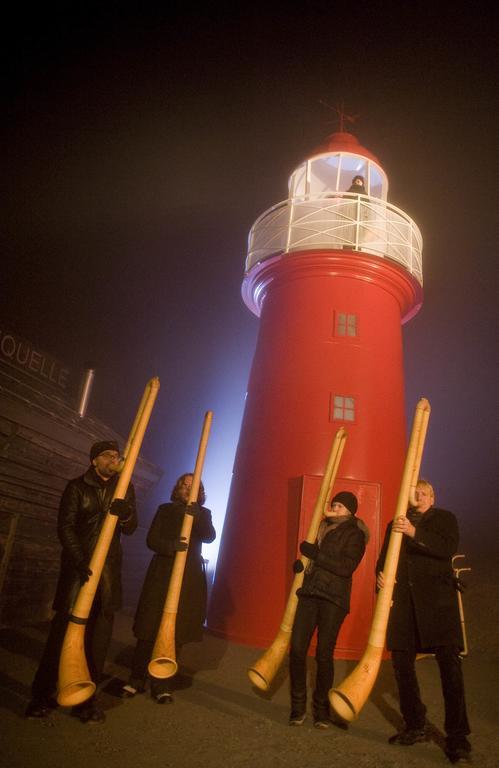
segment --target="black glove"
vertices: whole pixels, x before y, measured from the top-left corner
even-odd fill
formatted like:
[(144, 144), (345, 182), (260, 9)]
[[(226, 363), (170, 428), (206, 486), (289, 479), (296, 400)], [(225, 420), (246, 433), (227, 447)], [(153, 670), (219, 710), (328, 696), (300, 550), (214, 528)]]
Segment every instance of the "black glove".
[(131, 508), (129, 503), (124, 499), (114, 499), (109, 509), (109, 513), (113, 515), (117, 516), (120, 522), (126, 522), (131, 516)]
[(293, 572), (296, 574), (300, 573), (304, 571), (304, 567), (303, 562), (299, 559), (298, 559), (294, 561), (292, 568)]
[(302, 541), (300, 544), (300, 552), (311, 560), (315, 560), (319, 552), (319, 546), (315, 543), (313, 544), (307, 541)]
[(85, 584), (89, 579), (92, 574), (92, 570), (84, 562), (80, 562), (80, 563), (76, 565), (76, 568), (81, 585)]
[(191, 516), (195, 517), (199, 514), (200, 510), (200, 505), (196, 502), (192, 502), (192, 503), (186, 506), (186, 514), (193, 515)]
[(187, 541), (184, 540), (180, 538), (178, 538), (173, 541), (173, 547), (174, 551), (182, 552), (187, 550), (188, 546)]

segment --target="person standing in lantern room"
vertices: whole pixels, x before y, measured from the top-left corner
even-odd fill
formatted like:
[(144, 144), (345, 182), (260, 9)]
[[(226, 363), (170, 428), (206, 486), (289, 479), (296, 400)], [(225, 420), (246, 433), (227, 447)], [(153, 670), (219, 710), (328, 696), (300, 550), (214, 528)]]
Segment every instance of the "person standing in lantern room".
[(357, 175), (353, 177), (351, 185), (347, 191), (348, 193), (352, 193), (356, 194), (365, 195), (367, 194), (365, 187), (364, 177), (360, 175)]
[(463, 641), (452, 558), (457, 552), (459, 533), (457, 519), (452, 512), (434, 506), (434, 489), (428, 481), (419, 479), (415, 492), (415, 506), (388, 525), (376, 568), (378, 590), (384, 587), (383, 571), (391, 530), (403, 534), (387, 631), (387, 648), (391, 651), (392, 663), (399, 692), (401, 713), (404, 719), (404, 729), (390, 737), (389, 744), (408, 746), (427, 740), (426, 708), (421, 699), (415, 668), (416, 653), (434, 653), (439, 667), (445, 710), (446, 754), (451, 763), (470, 762), (471, 745), (467, 738), (470, 732), (466, 709), (461, 655)]
[[(290, 726), (301, 726), (306, 718), (307, 691), (306, 682), (308, 649), (315, 629), (317, 628), (316, 670), (316, 682), (313, 697), (313, 711), (314, 727), (322, 729), (328, 728), (331, 721), (328, 694), (333, 684), (334, 672), (333, 655), (339, 631), (349, 611), (353, 573), (361, 562), (370, 535), (364, 522), (356, 517), (358, 503), (355, 495), (347, 490), (336, 494), (324, 514), (315, 543), (301, 541), (300, 550), (310, 561), (305, 569), (303, 584), (297, 591), (298, 603), (291, 636), (289, 660), (291, 707), (289, 722)], [(296, 560), (293, 567), (295, 573), (303, 571), (302, 560)]]

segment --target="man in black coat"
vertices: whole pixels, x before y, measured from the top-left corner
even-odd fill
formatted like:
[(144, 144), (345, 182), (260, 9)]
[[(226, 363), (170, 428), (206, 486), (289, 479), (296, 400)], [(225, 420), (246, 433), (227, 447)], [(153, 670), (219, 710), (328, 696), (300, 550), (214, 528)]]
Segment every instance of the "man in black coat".
[[(308, 650), (314, 631), (317, 627), (316, 664), (317, 668), (315, 689), (313, 695), (313, 707), (314, 727), (327, 728), (330, 722), (328, 693), (333, 684), (334, 670), (333, 655), (337, 637), (343, 622), (350, 609), (350, 598), (352, 583), (352, 575), (363, 557), (369, 534), (365, 524), (355, 517), (357, 509), (357, 499), (353, 493), (342, 491), (334, 496), (320, 525), (316, 543), (301, 541), (300, 552), (311, 560), (306, 568), (302, 587), (296, 592), (299, 598), (291, 636), (289, 662), (291, 697), (291, 710), (289, 725), (302, 726), (306, 716), (306, 662)], [(303, 569), (302, 560), (296, 560), (294, 566), (295, 573)]]
[(387, 648), (391, 650), (392, 662), (399, 692), (401, 712), (405, 722), (405, 729), (388, 739), (390, 743), (407, 746), (426, 740), (426, 708), (421, 699), (415, 671), (416, 654), (420, 652), (434, 653), (439, 666), (445, 707), (446, 753), (451, 762), (469, 762), (471, 746), (466, 737), (470, 732), (466, 710), (460, 651), (463, 645), (456, 588), (452, 560), (457, 551), (459, 536), (457, 520), (451, 512), (434, 506), (434, 490), (426, 480), (419, 480), (415, 493), (416, 506), (388, 526), (376, 568), (378, 589), (384, 586), (383, 571), (391, 530), (403, 535), (387, 632)]
[[(118, 516), (118, 522), (110, 545), (85, 631), (85, 651), (92, 679), (97, 685), (102, 672), (111, 638), (115, 611), (121, 607), (121, 572), (122, 552), (120, 542), (121, 531), (128, 536), (135, 531), (137, 524), (134, 488), (129, 484), (125, 499), (112, 499), (118, 480), (120, 453), (116, 440), (94, 442), (90, 451), (90, 467), (84, 475), (72, 480), (67, 484), (60, 501), (57, 531), (62, 547), (60, 572), (53, 605), (55, 611), (45, 648), (32, 684), (32, 697), (25, 714), (30, 719), (47, 717), (56, 705), (54, 698), (57, 683), (59, 658), (70, 614), (81, 587), (91, 576), (89, 565), (103, 523), (108, 513)], [(73, 708), (72, 713), (83, 722), (97, 723), (104, 721), (104, 714), (93, 697), (87, 701)]]
[[(157, 510), (147, 536), (147, 545), (154, 553), (147, 571), (138, 604), (133, 626), (133, 631), (137, 641), (133, 657), (129, 682), (123, 687), (122, 698), (130, 698), (144, 692), (148, 675), (148, 666), (161, 621), (177, 551), (187, 551), (186, 559), (175, 624), (175, 651), (178, 659), (182, 645), (189, 642), (199, 642), (202, 638), (207, 606), (207, 586), (204, 562), (202, 555), (202, 544), (214, 541), (216, 533), (212, 523), (211, 511), (203, 505), (206, 498), (203, 484), (200, 483), (197, 503), (188, 504), (193, 478), (192, 473), (185, 473), (178, 478), (171, 493), (171, 503), (161, 504)], [(152, 699), (159, 704), (168, 704), (173, 702), (170, 678), (159, 679), (152, 677), (150, 681)], [(189, 544), (179, 537), (185, 514), (193, 515), (193, 522)]]

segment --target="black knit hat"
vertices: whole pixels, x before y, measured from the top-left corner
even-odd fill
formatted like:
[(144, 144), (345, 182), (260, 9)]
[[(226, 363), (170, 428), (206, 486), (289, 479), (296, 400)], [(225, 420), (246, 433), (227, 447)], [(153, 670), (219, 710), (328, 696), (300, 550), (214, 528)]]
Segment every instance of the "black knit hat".
[(106, 441), (100, 441), (96, 442), (91, 446), (90, 453), (90, 462), (92, 463), (94, 459), (102, 453), (108, 450), (120, 452), (120, 450), (117, 442), (113, 440)]
[(347, 491), (343, 491), (338, 493), (332, 498), (331, 502), (331, 506), (336, 502), (343, 504), (347, 508), (351, 514), (355, 515), (358, 507), (358, 502), (356, 496), (352, 493)]

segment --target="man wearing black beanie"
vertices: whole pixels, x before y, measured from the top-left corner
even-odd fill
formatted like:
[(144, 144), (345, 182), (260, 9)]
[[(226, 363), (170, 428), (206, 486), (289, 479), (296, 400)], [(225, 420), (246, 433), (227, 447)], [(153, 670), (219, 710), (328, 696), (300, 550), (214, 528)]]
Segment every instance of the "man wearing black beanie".
[[(30, 719), (46, 718), (57, 704), (54, 698), (57, 683), (59, 658), (70, 614), (80, 589), (92, 574), (89, 565), (103, 523), (108, 513), (117, 516), (118, 520), (106, 559), (85, 631), (85, 649), (92, 679), (97, 685), (102, 672), (112, 633), (114, 614), (121, 606), (121, 531), (128, 536), (135, 531), (137, 524), (134, 489), (130, 483), (124, 499), (113, 499), (119, 475), (120, 451), (116, 440), (106, 440), (93, 443), (89, 452), (90, 466), (84, 475), (69, 481), (61, 498), (58, 517), (58, 535), (62, 546), (60, 571), (53, 606), (55, 610), (45, 648), (32, 684), (32, 698), (24, 715)], [(104, 720), (104, 714), (93, 697), (72, 709), (72, 713), (84, 723), (98, 723)]]
[[(303, 584), (297, 593), (299, 599), (292, 631), (289, 660), (291, 695), (291, 710), (289, 725), (302, 726), (306, 716), (307, 689), (306, 684), (306, 664), (308, 649), (315, 629), (317, 628), (317, 640), (316, 659), (317, 668), (315, 689), (313, 695), (313, 715), (315, 728), (329, 728), (330, 720), (328, 693), (333, 684), (334, 672), (333, 654), (338, 634), (349, 609), (353, 573), (362, 559), (369, 536), (367, 525), (355, 517), (358, 505), (356, 495), (347, 491), (341, 491), (334, 496), (320, 525), (316, 542), (301, 541), (300, 552), (310, 560), (305, 569)], [(295, 573), (303, 569), (302, 560), (296, 560), (294, 566)]]

